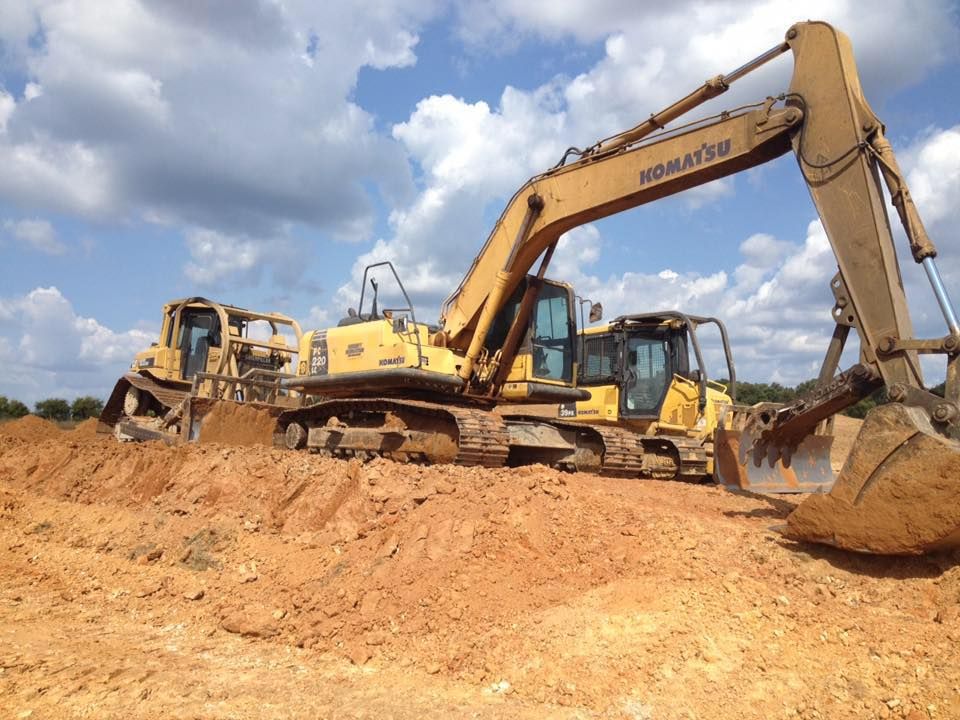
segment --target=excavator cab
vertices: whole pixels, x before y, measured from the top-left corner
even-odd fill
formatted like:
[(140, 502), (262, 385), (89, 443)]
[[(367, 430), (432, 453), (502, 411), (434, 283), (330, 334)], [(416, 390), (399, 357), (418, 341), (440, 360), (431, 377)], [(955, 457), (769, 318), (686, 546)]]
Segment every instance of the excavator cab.
[[(518, 286), (508, 301), (494, 319), (488, 337), (487, 352), (498, 359), (503, 375), (503, 397), (510, 401), (539, 402), (563, 396), (571, 399), (583, 394), (573, 389), (576, 367), (576, 338), (575, 297), (570, 284), (528, 275)], [(532, 304), (527, 321), (514, 328), (528, 292), (532, 294)], [(503, 351), (512, 344), (507, 341), (511, 331), (520, 332), (512, 358)]]

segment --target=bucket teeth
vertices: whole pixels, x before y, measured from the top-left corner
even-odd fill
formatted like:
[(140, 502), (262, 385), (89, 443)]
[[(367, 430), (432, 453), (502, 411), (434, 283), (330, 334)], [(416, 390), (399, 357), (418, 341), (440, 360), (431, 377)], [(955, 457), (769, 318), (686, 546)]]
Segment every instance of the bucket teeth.
[(832, 436), (810, 435), (790, 452), (771, 452), (774, 448), (770, 444), (758, 454), (749, 431), (738, 431), (719, 428), (716, 435), (715, 450), (716, 474), (719, 482), (729, 489), (768, 494), (797, 493), (827, 493), (835, 482), (830, 462), (830, 452), (833, 441)]

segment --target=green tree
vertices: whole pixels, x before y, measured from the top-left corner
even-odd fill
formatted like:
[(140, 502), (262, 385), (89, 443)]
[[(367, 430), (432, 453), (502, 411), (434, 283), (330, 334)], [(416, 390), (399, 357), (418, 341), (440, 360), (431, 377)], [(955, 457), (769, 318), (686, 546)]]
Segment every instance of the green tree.
[(28, 407), (18, 400), (13, 399), (9, 399), (4, 396), (0, 395), (0, 418), (20, 418), (30, 413)]
[(71, 410), (70, 405), (65, 399), (59, 398), (49, 398), (35, 403), (35, 414), (43, 418), (54, 421), (65, 421), (70, 419)]
[(99, 416), (103, 409), (103, 403), (100, 399), (90, 396), (83, 396), (75, 399), (71, 406), (70, 412), (72, 419), (77, 421)]

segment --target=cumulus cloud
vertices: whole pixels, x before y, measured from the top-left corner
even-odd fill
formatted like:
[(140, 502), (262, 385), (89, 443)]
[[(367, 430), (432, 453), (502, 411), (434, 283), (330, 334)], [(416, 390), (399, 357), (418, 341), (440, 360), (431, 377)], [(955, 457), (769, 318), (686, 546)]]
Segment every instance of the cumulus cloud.
[(23, 245), (32, 249), (48, 255), (63, 255), (67, 249), (66, 245), (60, 241), (54, 228), (48, 221), (40, 219), (26, 219), (17, 221), (8, 220), (3, 223), (3, 227), (11, 237)]
[(352, 240), (368, 238), (374, 222), (373, 186), (388, 200), (409, 194), (410, 173), (400, 144), (375, 129), (373, 118), (350, 99), (361, 67), (405, 67), (414, 63), (419, 28), (436, 10), (430, 2), (356, 3), (269, 2), (149, 3), (133, 0), (105, 4), (95, 0), (67, 0), (55, 3), (3, 3), (2, 60), (28, 79), (21, 97), (0, 88), (0, 199), (31, 213), (58, 211), (102, 221), (148, 221), (247, 236), (256, 244), (268, 244), (291, 222)]
[[(423, 172), (420, 190), (412, 202), (392, 212), (389, 237), (379, 239), (372, 250), (357, 259), (350, 282), (341, 287), (336, 302), (355, 296), (362, 267), (378, 258), (394, 260), (418, 291), (418, 300), (432, 305), (454, 286), (489, 231), (491, 208), (499, 208), (524, 179), (551, 166), (569, 144), (584, 145), (629, 127), (717, 73), (729, 71), (781, 39), (796, 8), (782, 0), (759, 0), (747, 4), (678, 2), (651, 12), (638, 13), (634, 4), (619, 1), (555, 3), (548, 8), (507, 0), (479, 0), (458, 6), (459, 35), (482, 52), (500, 46), (503, 35), (534, 36), (551, 41), (570, 39), (580, 43), (603, 41), (604, 55), (593, 67), (571, 79), (559, 76), (542, 86), (527, 90), (507, 86), (496, 106), (447, 95), (422, 99), (407, 121), (397, 124), (392, 133)], [(865, 20), (854, 3), (822, 1), (804, 11), (834, 22), (851, 33), (868, 93), (877, 101), (921, 77), (929, 68), (956, 52), (957, 31), (949, 4), (938, 2), (915, 7), (894, 3)], [(710, 105), (715, 111), (786, 89), (791, 65), (785, 60), (748, 77)], [(734, 179), (724, 179), (683, 194), (684, 205), (691, 212), (735, 193)], [(914, 51), (919, 44), (927, 49), (921, 56)]]
[(88, 394), (105, 397), (136, 352), (145, 348), (156, 339), (156, 333), (138, 329), (116, 331), (103, 325), (95, 319), (78, 315), (69, 300), (55, 287), (40, 287), (20, 297), (0, 298), (0, 357), (5, 371), (0, 381), (0, 394), (19, 399), (30, 404), (45, 397), (59, 395), (69, 397)]
[(314, 285), (303, 282), (304, 265), (302, 258), (307, 252), (307, 244), (289, 235), (286, 229), (279, 229), (280, 234), (267, 238), (242, 234), (227, 234), (208, 228), (190, 228), (185, 233), (185, 239), (190, 258), (184, 269), (186, 277), (199, 288), (221, 290), (238, 285), (256, 285), (266, 282), (286, 291), (296, 288), (309, 289)]

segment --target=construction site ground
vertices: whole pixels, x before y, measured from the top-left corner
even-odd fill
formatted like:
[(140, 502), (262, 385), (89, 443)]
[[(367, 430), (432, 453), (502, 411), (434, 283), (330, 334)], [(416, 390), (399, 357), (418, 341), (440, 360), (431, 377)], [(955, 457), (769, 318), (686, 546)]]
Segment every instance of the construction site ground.
[[(0, 718), (652, 718), (960, 718), (960, 569), (955, 555), (877, 558), (786, 541), (773, 530), (800, 498), (735, 495), (710, 485), (606, 479), (536, 467), (498, 470), (335, 460), (262, 446), (125, 444), (95, 436), (92, 420), (69, 432), (32, 417), (0, 426)], [(856, 432), (856, 421), (840, 419), (837, 463)]]

